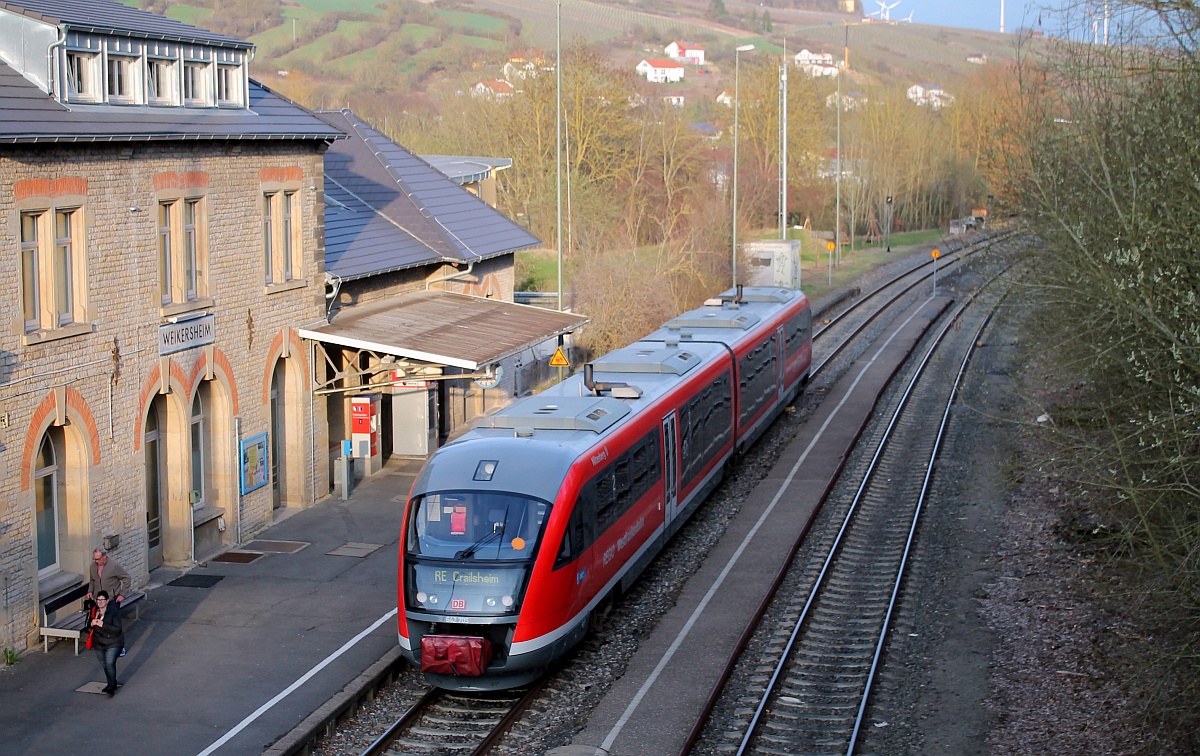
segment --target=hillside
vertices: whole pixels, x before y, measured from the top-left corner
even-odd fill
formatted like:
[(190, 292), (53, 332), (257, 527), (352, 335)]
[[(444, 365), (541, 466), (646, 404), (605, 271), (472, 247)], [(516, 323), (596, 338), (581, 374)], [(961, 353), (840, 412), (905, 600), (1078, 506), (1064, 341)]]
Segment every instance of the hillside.
[[(498, 78), (508, 52), (529, 48), (554, 49), (556, 0), (476, 0), (424, 3), (405, 0), (126, 0), (179, 20), (249, 39), (258, 46), (252, 72), (257, 79), (313, 107), (349, 106), (367, 111), (380, 95), (390, 96), (404, 110), (436, 108), (425, 95), (461, 91), (480, 79)], [(966, 61), (968, 55), (984, 55), (990, 63), (1014, 57), (1012, 35), (914, 24), (864, 23), (858, 15), (762, 6), (756, 3), (728, 0), (722, 24), (704, 19), (709, 0), (650, 0), (638, 3), (565, 0), (560, 7), (563, 44), (584, 41), (602, 48), (617, 61), (634, 65), (641, 57), (662, 57), (662, 47), (674, 39), (688, 39), (709, 49), (711, 79), (693, 75), (681, 89), (695, 101), (717, 95), (726, 85), (719, 66), (736, 45), (750, 43), (767, 53), (794, 52), (804, 48), (842, 58), (846, 41), (852, 74), (843, 86), (901, 88), (920, 82), (938, 83), (951, 92), (980, 68)], [(763, 32), (763, 13), (770, 13), (770, 32)]]

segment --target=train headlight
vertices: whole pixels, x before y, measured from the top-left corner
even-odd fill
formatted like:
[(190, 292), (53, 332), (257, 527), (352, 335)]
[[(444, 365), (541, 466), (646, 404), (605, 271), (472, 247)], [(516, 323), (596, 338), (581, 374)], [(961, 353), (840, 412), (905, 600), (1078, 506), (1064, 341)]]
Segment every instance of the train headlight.
[(506, 607), (512, 607), (514, 601), (512, 596), (506, 595), (501, 598), (501, 603)]
[(486, 603), (488, 607), (493, 607), (493, 608), (497, 605), (497, 601), (495, 597), (486, 597)]
[(428, 603), (432, 605), (438, 604), (438, 597), (434, 594), (430, 594), (428, 598)]
[(426, 603), (428, 596), (424, 591), (417, 591), (416, 598), (419, 603)]

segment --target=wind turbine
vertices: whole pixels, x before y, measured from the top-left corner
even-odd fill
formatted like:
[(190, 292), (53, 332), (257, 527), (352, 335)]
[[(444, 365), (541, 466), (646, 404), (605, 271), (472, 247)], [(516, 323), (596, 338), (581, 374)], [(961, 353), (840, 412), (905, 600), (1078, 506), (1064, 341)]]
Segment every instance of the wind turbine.
[(877, 15), (882, 21), (889, 22), (890, 20), (890, 10), (895, 8), (900, 4), (900, 0), (897, 0), (889, 5), (883, 0), (875, 0), (876, 4), (879, 5), (879, 10), (869, 15)]
[(904, 23), (909, 23), (911, 24), (913, 20), (913, 12), (909, 12), (911, 13), (905, 18), (900, 21)]

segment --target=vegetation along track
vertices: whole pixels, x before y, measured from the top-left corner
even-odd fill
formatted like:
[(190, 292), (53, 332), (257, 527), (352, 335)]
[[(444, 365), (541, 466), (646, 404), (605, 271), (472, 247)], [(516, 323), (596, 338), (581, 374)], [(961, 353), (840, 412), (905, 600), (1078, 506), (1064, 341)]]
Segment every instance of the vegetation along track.
[[(968, 359), (995, 305), (969, 307), (970, 301), (945, 320), (922, 359), (902, 370), (906, 389), (893, 389), (810, 531), (771, 607), (755, 630), (757, 639), (726, 676), (731, 682), (712, 698), (714, 712), (704, 730), (697, 729), (693, 742), (699, 752), (780, 754), (854, 752), (867, 705), (941, 440)], [(992, 300), (1000, 287), (990, 287), (984, 294)]]

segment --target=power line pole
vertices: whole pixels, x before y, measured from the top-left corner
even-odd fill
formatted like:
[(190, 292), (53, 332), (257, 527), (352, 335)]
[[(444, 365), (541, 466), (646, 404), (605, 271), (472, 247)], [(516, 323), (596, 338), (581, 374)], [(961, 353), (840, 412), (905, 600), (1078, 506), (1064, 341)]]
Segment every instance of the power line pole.
[(780, 131), (779, 135), (780, 147), (779, 183), (780, 191), (779, 203), (781, 240), (788, 239), (787, 224), (788, 172), (788, 69), (789, 65), (787, 56), (786, 35), (784, 35), (784, 52), (780, 72)]

